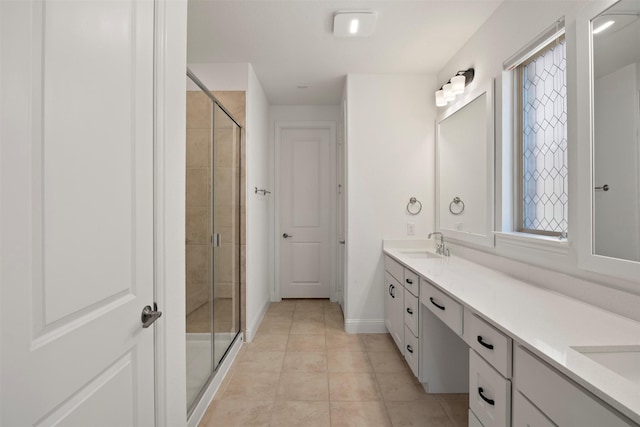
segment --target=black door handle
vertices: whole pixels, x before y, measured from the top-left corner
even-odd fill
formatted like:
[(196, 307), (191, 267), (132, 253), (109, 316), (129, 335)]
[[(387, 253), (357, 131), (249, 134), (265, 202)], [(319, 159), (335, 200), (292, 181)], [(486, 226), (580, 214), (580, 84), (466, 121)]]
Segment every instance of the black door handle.
[(405, 279), (406, 283), (411, 284), (413, 284), (413, 281), (410, 279)]
[(482, 387), (478, 387), (478, 392), (481, 398), (487, 403), (492, 406), (496, 405), (495, 404), (495, 401), (492, 399), (487, 398), (483, 393), (484, 391)]
[(494, 347), (492, 344), (489, 344), (484, 341), (482, 336), (478, 335), (477, 338), (478, 343), (479, 343), (486, 348), (493, 351)]
[(406, 346), (407, 352), (408, 350), (411, 354), (412, 353), (414, 352), (413, 348), (409, 345)]
[(413, 311), (412, 309), (408, 307), (407, 309), (406, 307), (406, 312), (411, 315), (413, 315)]
[(446, 309), (445, 306), (440, 305), (434, 301), (433, 297), (430, 297), (430, 302), (439, 309), (444, 311)]

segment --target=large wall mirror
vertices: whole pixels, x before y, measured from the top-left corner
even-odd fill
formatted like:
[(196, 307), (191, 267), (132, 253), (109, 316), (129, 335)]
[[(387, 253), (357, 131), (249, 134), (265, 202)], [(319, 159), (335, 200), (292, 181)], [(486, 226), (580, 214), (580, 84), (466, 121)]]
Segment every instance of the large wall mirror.
[(602, 5), (603, 10), (590, 17), (587, 32), (590, 42), (589, 87), (591, 111), (589, 115), (591, 148), (590, 168), (589, 209), (591, 216), (588, 245), (586, 268), (635, 280), (640, 279), (640, 48), (640, 3), (636, 0), (622, 0)]
[(468, 94), (443, 112), (437, 119), (437, 167), (436, 190), (436, 227), (448, 238), (484, 246), (493, 246), (494, 206), (494, 123), (493, 80), (491, 82)]

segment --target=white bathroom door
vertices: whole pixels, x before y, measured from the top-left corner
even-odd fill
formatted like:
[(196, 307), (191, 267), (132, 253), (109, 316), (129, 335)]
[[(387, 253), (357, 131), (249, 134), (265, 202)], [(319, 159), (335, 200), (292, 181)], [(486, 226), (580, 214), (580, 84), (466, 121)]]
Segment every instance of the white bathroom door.
[(285, 298), (329, 298), (331, 293), (332, 268), (331, 263), (331, 242), (336, 238), (331, 232), (332, 220), (335, 216), (335, 194), (332, 190), (332, 184), (335, 180), (335, 131), (329, 127), (282, 127), (279, 132), (280, 145), (279, 168), (279, 197), (280, 231), (281, 250), (280, 275), (280, 297)]
[(153, 305), (153, 73), (154, 3), (148, 0), (38, 1), (2, 1), (0, 5), (1, 74), (0, 177), (0, 339), (0, 426), (154, 426), (154, 328), (142, 329), (141, 315), (144, 305)]

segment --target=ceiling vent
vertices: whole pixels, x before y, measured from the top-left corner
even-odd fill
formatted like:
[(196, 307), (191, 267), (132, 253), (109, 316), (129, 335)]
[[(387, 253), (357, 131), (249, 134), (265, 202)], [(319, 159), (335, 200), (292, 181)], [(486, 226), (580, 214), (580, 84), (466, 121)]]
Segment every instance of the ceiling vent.
[(348, 12), (337, 12), (334, 16), (334, 21), (333, 34), (337, 37), (365, 37), (371, 35), (375, 28), (377, 17), (376, 13), (372, 11), (363, 11), (357, 12), (352, 11)]

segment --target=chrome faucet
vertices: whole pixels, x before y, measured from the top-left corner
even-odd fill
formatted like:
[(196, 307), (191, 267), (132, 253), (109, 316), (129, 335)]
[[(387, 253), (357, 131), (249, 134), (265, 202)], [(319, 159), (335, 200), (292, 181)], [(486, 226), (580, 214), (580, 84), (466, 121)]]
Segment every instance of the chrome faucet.
[(440, 237), (440, 242), (436, 244), (436, 254), (442, 255), (445, 256), (450, 256), (450, 254), (449, 249), (445, 247), (444, 238), (443, 234), (440, 232), (433, 232), (428, 235), (429, 240), (432, 236), (437, 235), (441, 236)]

